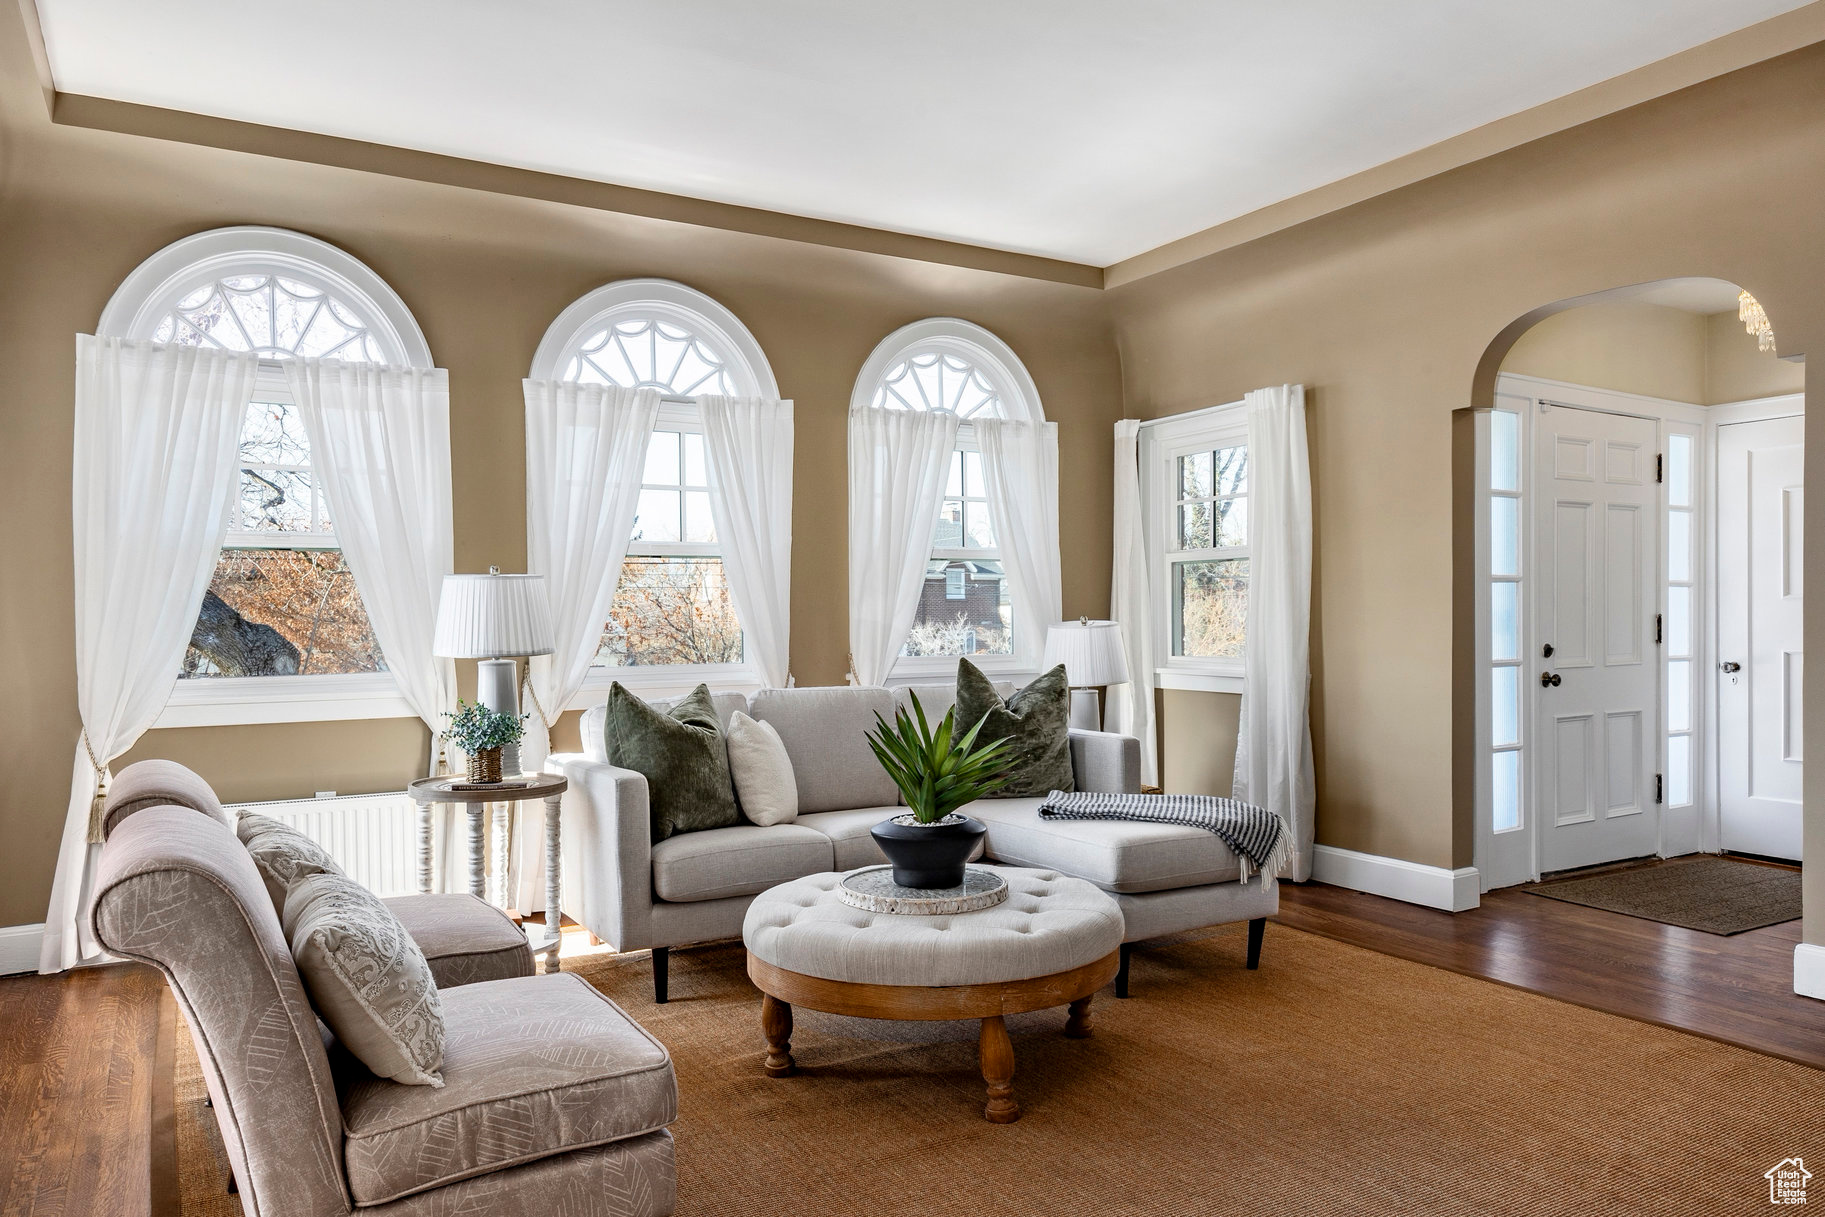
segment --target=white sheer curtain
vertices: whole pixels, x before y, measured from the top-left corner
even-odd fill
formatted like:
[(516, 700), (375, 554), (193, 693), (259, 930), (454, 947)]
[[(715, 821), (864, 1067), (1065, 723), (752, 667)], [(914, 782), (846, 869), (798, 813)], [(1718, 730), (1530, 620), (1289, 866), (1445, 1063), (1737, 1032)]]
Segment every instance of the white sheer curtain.
[(107, 766), (153, 724), (175, 685), (227, 527), (235, 485), (240, 429), (259, 367), (256, 355), (83, 336), (77, 338), (74, 423), (73, 518), (77, 698), (83, 733), (75, 747), (71, 792), (41, 947), (40, 971), (57, 972), (99, 952), (86, 923), (91, 868), (99, 846), (98, 803), (110, 776)]
[(288, 383), (301, 412), (310, 444), (313, 473), (323, 489), (343, 554), (355, 579), (387, 667), (406, 701), (433, 732), (433, 766), (444, 730), (444, 711), (455, 707), (454, 663), (432, 654), (435, 617), (443, 579), (453, 568), (452, 494), (447, 373), (441, 369), (422, 369), (321, 359), (292, 359), (284, 362)]
[(1293, 850), (1284, 875), (1298, 882), (1310, 879), (1315, 825), (1315, 781), (1309, 725), (1309, 634), (1312, 538), (1311, 483), (1302, 385), (1286, 385), (1249, 392), (1245, 397), (1248, 423), (1251, 554), (1245, 652), (1245, 675), (1234, 779), (1234, 797), (1268, 808), (1284, 820), (1293, 834)]
[(1061, 568), (1058, 507), (1059, 472), (1056, 424), (1023, 421), (979, 420), (972, 423), (981, 457), (988, 502), (1011, 594), (1014, 616), (1014, 633), (1022, 652), (1037, 656), (1043, 649), (1047, 629), (1062, 619)]
[(848, 427), (850, 657), (854, 680), (864, 686), (884, 684), (913, 620), (935, 529), (945, 473), (955, 444), (959, 421), (955, 414), (865, 407), (850, 412)]
[(1108, 689), (1108, 729), (1140, 739), (1142, 781), (1148, 785), (1159, 785), (1152, 631), (1154, 623), (1143, 521), (1144, 515), (1139, 469), (1139, 420), (1126, 419), (1116, 422), (1114, 432), (1112, 615), (1120, 626), (1131, 681)]
[(704, 425), (712, 513), (732, 599), (744, 635), (747, 659), (759, 668), (768, 687), (785, 687), (789, 678), (789, 649), (794, 422), (792, 401), (705, 396), (698, 399)]

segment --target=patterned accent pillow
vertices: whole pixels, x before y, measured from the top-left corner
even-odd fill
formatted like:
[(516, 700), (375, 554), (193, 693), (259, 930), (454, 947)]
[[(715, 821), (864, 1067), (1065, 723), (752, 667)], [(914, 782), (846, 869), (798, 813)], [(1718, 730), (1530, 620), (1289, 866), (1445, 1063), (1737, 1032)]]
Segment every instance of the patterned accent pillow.
[(955, 729), (961, 733), (979, 721), (984, 723), (976, 739), (978, 745), (999, 739), (1008, 739), (1008, 784), (988, 797), (1001, 798), (1045, 796), (1054, 791), (1072, 792), (1075, 788), (1069, 741), (1069, 689), (1064, 666), (1059, 664), (1004, 700), (986, 675), (968, 660), (960, 658), (954, 718)]
[(237, 835), (251, 854), (276, 910), (282, 921), (289, 888), (302, 878), (312, 874), (344, 875), (342, 869), (320, 845), (295, 829), (270, 818), (250, 813), (241, 813), (236, 826)]
[(652, 841), (657, 842), (680, 832), (734, 826), (739, 818), (722, 728), (707, 686), (702, 684), (663, 713), (615, 682), (610, 688), (605, 726), (605, 743), (609, 764), (640, 773), (647, 779)]
[(346, 1049), (377, 1075), (405, 1084), (441, 1087), (445, 1031), (439, 994), (426, 958), (395, 915), (367, 890), (341, 874), (315, 873), (302, 876), (291, 888), (281, 921), (313, 1007)]

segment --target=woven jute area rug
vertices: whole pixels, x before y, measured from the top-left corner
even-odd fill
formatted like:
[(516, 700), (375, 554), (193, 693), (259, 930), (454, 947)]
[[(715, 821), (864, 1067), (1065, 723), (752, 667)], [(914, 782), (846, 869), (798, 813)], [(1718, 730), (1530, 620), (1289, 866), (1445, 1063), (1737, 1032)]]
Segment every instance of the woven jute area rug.
[[(1065, 1039), (1063, 1010), (1011, 1018), (1022, 1120), (1002, 1127), (983, 1121), (974, 1024), (877, 1023), (798, 1011), (792, 1045), (803, 1075), (779, 1080), (763, 1076), (758, 995), (746, 979), (740, 945), (673, 952), (671, 1004), (654, 1006), (645, 955), (566, 960), (657, 1035), (674, 1055), (681, 1095), (676, 1137), (681, 1214), (945, 1216), (978, 1213), (1107, 1217), (1112, 1214), (1636, 1215), (1766, 1213), (1770, 1199), (1764, 1172), (1794, 1155), (1825, 1162), (1825, 1072), (1270, 925), (1260, 971), (1245, 970), (1242, 934), (1226, 930), (1136, 952), (1133, 998), (1097, 997), (1093, 1039)], [(226, 1190), (220, 1146), (188, 1037), (180, 1030), (176, 1090), (183, 1213), (190, 1217), (239, 1212)]]
[(1551, 880), (1522, 888), (1531, 894), (1720, 935), (1729, 935), (1801, 918), (1801, 876), (1800, 871), (1723, 857), (1700, 856), (1651, 862)]

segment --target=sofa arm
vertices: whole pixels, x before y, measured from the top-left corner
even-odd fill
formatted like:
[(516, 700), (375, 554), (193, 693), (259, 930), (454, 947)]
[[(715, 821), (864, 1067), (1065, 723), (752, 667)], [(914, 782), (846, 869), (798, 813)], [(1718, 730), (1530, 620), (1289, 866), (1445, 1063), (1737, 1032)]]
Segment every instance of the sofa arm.
[(564, 876), (564, 911), (596, 936), (622, 951), (649, 947), (652, 902), (651, 837), (648, 783), (643, 775), (574, 753), (552, 757), (548, 767), (562, 772), (569, 784), (561, 802), (561, 829)]
[(1076, 790), (1103, 793), (1140, 793), (1141, 787), (1140, 742), (1136, 738), (1110, 732), (1070, 729), (1069, 738)]

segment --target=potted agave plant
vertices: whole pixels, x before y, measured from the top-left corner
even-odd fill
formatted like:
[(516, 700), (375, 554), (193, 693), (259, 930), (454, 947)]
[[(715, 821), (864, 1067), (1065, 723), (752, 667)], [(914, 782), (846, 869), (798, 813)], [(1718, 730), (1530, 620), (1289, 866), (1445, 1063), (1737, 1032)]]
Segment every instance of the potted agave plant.
[(450, 721), (445, 736), (468, 757), (468, 781), (479, 784), (500, 783), (503, 779), (503, 748), (517, 744), (523, 737), (525, 717), (497, 711), (480, 703), (468, 703), (460, 700), (458, 712), (444, 712)]
[(909, 811), (874, 826), (872, 835), (892, 864), (895, 884), (911, 888), (957, 888), (964, 883), (965, 863), (987, 829), (980, 821), (957, 813), (957, 809), (1006, 785), (1007, 740), (996, 740), (976, 747), (980, 721), (958, 736), (952, 708), (932, 730), (915, 693), (910, 695), (912, 714), (900, 708), (892, 725), (877, 713), (877, 728), (866, 736), (876, 756), (898, 788)]

